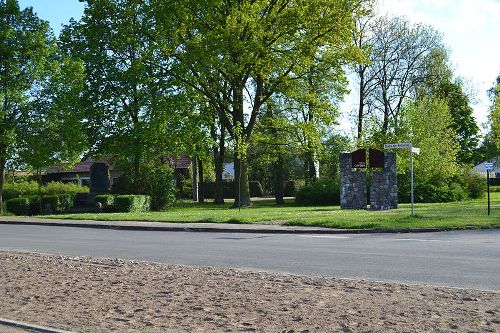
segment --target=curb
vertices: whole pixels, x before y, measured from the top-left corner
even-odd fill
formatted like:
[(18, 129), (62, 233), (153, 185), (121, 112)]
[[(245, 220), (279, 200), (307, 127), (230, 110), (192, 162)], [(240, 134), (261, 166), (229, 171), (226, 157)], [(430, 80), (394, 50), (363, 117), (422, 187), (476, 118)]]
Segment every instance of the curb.
[(57, 222), (51, 222), (0, 220), (0, 225), (30, 225), (45, 226), (68, 227), (98, 229), (124, 230), (133, 231), (153, 231), (176, 232), (210, 232), (221, 233), (282, 234), (379, 234), (386, 233), (390, 234), (403, 233), (423, 233), (453, 231), (467, 230), (494, 229), (499, 229), (500, 225), (486, 228), (479, 228), (470, 226), (463, 228), (433, 228), (411, 229), (341, 229), (317, 228), (297, 227), (291, 226), (287, 227), (263, 228), (249, 224), (244, 224), (253, 227), (248, 228), (234, 227), (230, 228), (215, 224), (213, 227), (197, 226), (195, 222), (188, 226), (169, 226), (167, 222), (158, 222), (166, 224), (161, 226), (135, 225), (122, 225), (99, 223), (87, 223), (77, 222), (73, 223)]
[(2, 324), (6, 326), (10, 326), (16, 328), (25, 329), (35, 333), (75, 333), (73, 332), (67, 331), (50, 328), (37, 325), (29, 324), (27, 323), (0, 318), (0, 324)]

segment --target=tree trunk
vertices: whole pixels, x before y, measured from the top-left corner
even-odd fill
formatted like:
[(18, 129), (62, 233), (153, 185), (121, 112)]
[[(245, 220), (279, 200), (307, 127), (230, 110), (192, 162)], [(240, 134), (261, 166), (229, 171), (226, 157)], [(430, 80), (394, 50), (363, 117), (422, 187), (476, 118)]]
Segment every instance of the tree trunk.
[[(218, 148), (217, 145), (214, 149), (215, 165), (215, 186), (214, 203), (219, 204), (224, 204), (223, 185), (223, 167), (225, 152), (225, 128), (221, 123), (220, 130), (220, 134)], [(215, 130), (213, 136), (215, 141)]]
[(199, 177), (198, 196), (198, 202), (200, 203), (204, 203), (204, 196), (203, 185), (204, 179), (203, 168), (203, 164), (202, 160), (198, 158), (198, 171)]
[(6, 146), (1, 144), (0, 149), (0, 215), (4, 214), (3, 207), (3, 191), (5, 180), (5, 174), (6, 154)]
[[(234, 207), (250, 206), (251, 204), (248, 179), (248, 172), (246, 156), (246, 152), (241, 152), (235, 151), (235, 157), (234, 161), (235, 171), (235, 200)], [(244, 82), (237, 80), (233, 84), (233, 126), (241, 126), (242, 131), (240, 138), (234, 137), (235, 141), (241, 140), (244, 143), (240, 146), (246, 146), (248, 138), (245, 134), (244, 127), (244, 101), (243, 94)]]
[(242, 159), (235, 157), (234, 165), (235, 175), (235, 180), (234, 184), (235, 188), (235, 202), (233, 207), (239, 207), (250, 206), (251, 204), (249, 188), (248, 175), (247, 163), (246, 159)]
[(360, 82), (359, 87), (359, 94), (360, 92), (359, 100), (358, 117), (357, 132), (357, 136), (358, 144), (361, 142), (363, 129), (364, 107), (364, 73), (365, 72), (360, 70), (359, 73)]
[(198, 172), (197, 163), (197, 159), (198, 158), (194, 157), (192, 159), (192, 200), (194, 201), (198, 201), (198, 176), (197, 178)]
[(285, 189), (284, 178), (284, 159), (282, 155), (283, 154), (279, 154), (277, 162), (275, 164), (275, 197), (276, 203), (277, 205), (284, 204)]

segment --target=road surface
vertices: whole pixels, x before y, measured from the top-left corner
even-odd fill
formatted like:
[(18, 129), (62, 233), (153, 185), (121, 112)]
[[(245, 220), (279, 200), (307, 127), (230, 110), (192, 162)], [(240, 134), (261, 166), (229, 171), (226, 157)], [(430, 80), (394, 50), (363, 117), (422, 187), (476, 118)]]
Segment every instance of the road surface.
[(500, 291), (500, 229), (488, 230), (406, 234), (318, 235), (250, 234), (226, 233), (133, 231), (22, 225), (0, 225), (0, 250), (18, 250), (81, 256), (105, 257), (176, 264), (224, 267), (335, 277), (424, 284)]

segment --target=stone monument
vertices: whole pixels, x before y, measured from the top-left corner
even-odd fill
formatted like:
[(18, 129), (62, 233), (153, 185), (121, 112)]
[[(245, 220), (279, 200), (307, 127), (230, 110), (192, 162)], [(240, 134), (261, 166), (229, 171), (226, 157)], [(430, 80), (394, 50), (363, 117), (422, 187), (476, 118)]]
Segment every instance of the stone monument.
[(105, 163), (99, 162), (95, 162), (97, 163), (93, 163), (90, 169), (90, 193), (97, 194), (105, 193), (109, 193), (110, 189), (110, 177), (109, 166)]
[(369, 149), (369, 164), (366, 163), (366, 149), (359, 149), (352, 153), (344, 153), (340, 154), (340, 204), (342, 209), (367, 209), (367, 173), (370, 172), (370, 208), (376, 210), (384, 210), (397, 208), (398, 199), (397, 194), (396, 153), (385, 153), (379, 150), (373, 149)]

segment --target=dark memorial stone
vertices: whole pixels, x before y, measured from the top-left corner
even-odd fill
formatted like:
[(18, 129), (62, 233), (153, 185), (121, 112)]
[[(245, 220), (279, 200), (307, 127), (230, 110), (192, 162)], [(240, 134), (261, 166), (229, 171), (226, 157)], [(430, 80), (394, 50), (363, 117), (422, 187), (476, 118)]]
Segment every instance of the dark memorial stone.
[(352, 168), (366, 168), (366, 149), (359, 149), (351, 153), (352, 163)]
[(109, 166), (105, 163), (93, 163), (90, 169), (90, 193), (108, 193), (110, 189), (110, 179)]
[(370, 148), (369, 151), (369, 167), (372, 168), (384, 168), (384, 152), (377, 149)]

